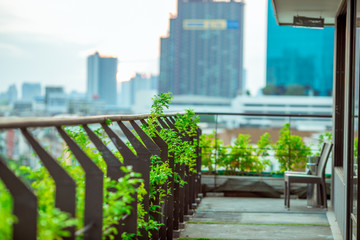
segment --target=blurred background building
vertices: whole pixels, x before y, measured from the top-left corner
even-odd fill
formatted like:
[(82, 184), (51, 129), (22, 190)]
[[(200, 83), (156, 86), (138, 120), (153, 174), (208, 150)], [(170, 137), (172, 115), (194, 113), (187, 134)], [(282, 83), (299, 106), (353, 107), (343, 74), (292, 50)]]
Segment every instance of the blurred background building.
[(99, 100), (104, 101), (108, 105), (117, 105), (117, 82), (116, 78), (118, 61), (116, 57), (102, 56), (97, 52), (88, 57), (87, 66), (87, 73), (88, 71), (87, 80), (87, 96), (89, 100)]
[(304, 95), (331, 96), (333, 87), (333, 65), (334, 31), (334, 27), (326, 27), (323, 29), (316, 29), (306, 28), (300, 29), (292, 27), (279, 26), (276, 22), (271, 1), (268, 1), (267, 44), (267, 64), (266, 85), (270, 87), (267, 89), (271, 91), (266, 95)]
[(177, 95), (196, 95), (218, 97), (233, 98), (244, 90), (243, 67), (243, 34), (244, 2), (232, 0), (230, 1), (198, 0), (178, 0), (177, 16), (170, 19), (170, 24), (168, 36), (161, 38), (160, 63), (159, 92), (166, 92), (170, 91)]
[(36, 98), (41, 96), (41, 84), (39, 83), (28, 83), (26, 82), (22, 84), (22, 99), (23, 101), (27, 101), (31, 102)]
[(119, 105), (121, 109), (131, 111), (135, 113), (140, 113), (147, 112), (150, 108), (152, 103), (151, 98), (157, 93), (158, 85), (158, 75), (153, 75), (136, 73), (130, 80), (121, 83), (121, 89), (120, 94)]

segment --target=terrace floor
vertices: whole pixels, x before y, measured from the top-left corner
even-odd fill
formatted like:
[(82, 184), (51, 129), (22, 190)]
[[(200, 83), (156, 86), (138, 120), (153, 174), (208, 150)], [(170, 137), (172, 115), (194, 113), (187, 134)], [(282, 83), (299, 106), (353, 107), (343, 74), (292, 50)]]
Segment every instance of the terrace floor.
[(327, 211), (320, 208), (307, 208), (307, 201), (303, 200), (291, 199), (291, 206), (290, 210), (284, 209), (284, 200), (279, 198), (249, 198), (227, 197), (206, 197), (203, 198), (194, 215), (186, 222), (185, 227), (180, 234), (180, 239), (258, 239), (285, 240), (294, 239), (309, 240), (332, 239), (340, 240), (341, 239), (337, 225), (335, 221), (331, 210)]

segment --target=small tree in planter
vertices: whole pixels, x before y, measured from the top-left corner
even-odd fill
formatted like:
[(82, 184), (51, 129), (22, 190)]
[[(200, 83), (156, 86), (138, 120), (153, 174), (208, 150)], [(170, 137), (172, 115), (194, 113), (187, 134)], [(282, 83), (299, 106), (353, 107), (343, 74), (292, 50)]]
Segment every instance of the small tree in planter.
[(282, 129), (281, 128), (280, 133), (279, 140), (272, 146), (275, 152), (275, 156), (280, 164), (280, 171), (283, 172), (289, 170), (293, 170), (297, 168), (303, 168), (305, 165), (307, 160), (307, 156), (311, 155), (311, 151), (310, 147), (306, 146), (303, 141), (301, 136), (294, 135), (290, 135), (290, 124), (286, 123)]
[(253, 162), (255, 161), (255, 156), (253, 156), (253, 148), (250, 144), (250, 137), (249, 135), (239, 134), (234, 143), (229, 154), (229, 155), (224, 162), (225, 163), (228, 170), (233, 171), (237, 170), (244, 171), (251, 171)]
[(256, 154), (260, 159), (259, 162), (260, 162), (259, 167), (260, 167), (259, 170), (262, 171), (266, 168), (266, 167), (271, 165), (271, 161), (268, 159), (266, 158), (270, 155), (269, 152), (271, 149), (270, 133), (266, 132), (260, 138), (257, 145), (257, 149), (255, 150)]
[(215, 133), (211, 133), (213, 134), (202, 134), (200, 137), (200, 142), (202, 161), (202, 166), (207, 167), (209, 171), (213, 171), (214, 169), (215, 164), (220, 166), (224, 166), (224, 160), (226, 163), (227, 153), (227, 146), (224, 146), (223, 141), (216, 137), (215, 139)]
[(224, 165), (227, 170), (234, 171), (239, 170), (243, 172), (247, 171), (250, 172), (256, 172), (258, 173), (263, 171), (266, 167), (266, 166), (270, 165), (270, 161), (264, 158), (269, 155), (268, 152), (270, 144), (269, 138), (269, 134), (265, 133), (260, 139), (258, 143), (258, 148), (255, 149), (250, 143), (250, 135), (240, 134), (235, 141), (233, 146), (230, 146), (231, 150), (229, 154), (223, 161)]

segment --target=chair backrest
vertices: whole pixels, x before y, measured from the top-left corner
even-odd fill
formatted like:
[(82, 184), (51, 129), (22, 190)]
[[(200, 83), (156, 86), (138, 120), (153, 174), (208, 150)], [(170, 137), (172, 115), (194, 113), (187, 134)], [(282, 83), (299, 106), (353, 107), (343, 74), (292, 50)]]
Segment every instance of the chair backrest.
[(321, 177), (325, 174), (325, 170), (326, 164), (332, 149), (333, 145), (332, 143), (325, 143), (323, 146), (320, 157), (318, 167), (317, 175)]

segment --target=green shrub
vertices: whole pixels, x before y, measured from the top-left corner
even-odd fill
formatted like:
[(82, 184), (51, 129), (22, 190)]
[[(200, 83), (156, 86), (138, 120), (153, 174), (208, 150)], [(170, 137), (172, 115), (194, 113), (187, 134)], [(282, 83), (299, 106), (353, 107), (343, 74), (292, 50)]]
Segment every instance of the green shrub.
[(280, 171), (283, 172), (289, 170), (293, 170), (297, 168), (305, 168), (307, 160), (307, 156), (311, 155), (311, 151), (310, 147), (306, 146), (303, 142), (302, 138), (299, 136), (290, 134), (290, 124), (286, 123), (280, 131), (279, 138), (277, 142), (272, 146), (275, 152), (275, 156), (280, 164)]
[(200, 136), (200, 140), (201, 156), (202, 166), (206, 167), (209, 171), (213, 171), (214, 169), (215, 163), (220, 166), (224, 166), (227, 164), (225, 164), (227, 156), (227, 146), (224, 146), (222, 139), (221, 141), (217, 136), (215, 139), (215, 133), (211, 133), (213, 134), (203, 134)]
[[(234, 171), (262, 172), (266, 167), (270, 165), (270, 161), (265, 158), (269, 156), (270, 145), (269, 134), (265, 133), (259, 140), (257, 149), (250, 144), (250, 136), (243, 134), (239, 134), (235, 141), (233, 145), (229, 145), (225, 146), (221, 140), (217, 139), (215, 140), (215, 134), (203, 135), (201, 136), (202, 158), (202, 165), (208, 167), (211, 172), (215, 163), (215, 158), (217, 157), (216, 164), (220, 167), (224, 167), (226, 171), (236, 172)], [(217, 147), (217, 152), (215, 149), (215, 144)]]

